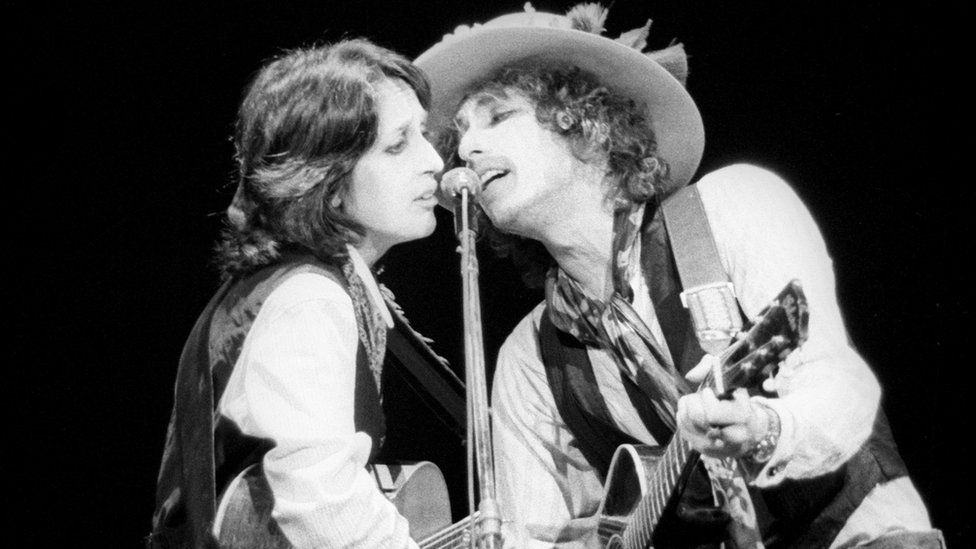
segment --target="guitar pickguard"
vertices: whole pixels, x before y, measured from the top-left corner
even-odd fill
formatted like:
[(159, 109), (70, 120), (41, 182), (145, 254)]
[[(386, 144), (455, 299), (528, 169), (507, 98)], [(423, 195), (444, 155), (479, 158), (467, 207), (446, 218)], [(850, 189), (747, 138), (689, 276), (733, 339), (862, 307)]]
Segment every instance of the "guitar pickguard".
[(599, 534), (601, 540), (605, 541), (614, 534), (620, 534), (643, 496), (648, 490), (653, 474), (664, 450), (663, 448), (644, 445), (621, 445), (615, 452), (608, 472), (605, 495), (598, 512), (600, 517)]

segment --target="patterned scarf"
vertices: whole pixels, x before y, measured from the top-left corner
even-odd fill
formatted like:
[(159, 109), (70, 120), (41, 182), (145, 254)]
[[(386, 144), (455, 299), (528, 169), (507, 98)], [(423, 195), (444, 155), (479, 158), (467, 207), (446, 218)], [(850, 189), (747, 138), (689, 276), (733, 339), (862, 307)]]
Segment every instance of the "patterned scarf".
[(570, 334), (584, 344), (592, 345), (607, 351), (623, 373), (647, 395), (662, 422), (674, 432), (676, 425), (675, 417), (678, 397), (691, 391), (688, 383), (677, 371), (670, 356), (633, 308), (632, 304), (634, 293), (629, 282), (640, 273), (640, 249), (636, 245), (644, 212), (644, 205), (636, 205), (632, 208), (619, 210), (614, 217), (612, 253), (613, 260), (612, 271), (613, 291), (607, 300), (593, 298), (575, 281), (558, 268), (550, 269), (546, 284), (546, 301), (551, 320), (558, 329)]
[(343, 274), (347, 281), (357, 323), (359, 338), (366, 352), (370, 369), (373, 374), (379, 396), (382, 404), (381, 378), (386, 348), (387, 326), (379, 307), (385, 305), (374, 303), (370, 297), (364, 281), (357, 273), (352, 260), (348, 258), (342, 265)]

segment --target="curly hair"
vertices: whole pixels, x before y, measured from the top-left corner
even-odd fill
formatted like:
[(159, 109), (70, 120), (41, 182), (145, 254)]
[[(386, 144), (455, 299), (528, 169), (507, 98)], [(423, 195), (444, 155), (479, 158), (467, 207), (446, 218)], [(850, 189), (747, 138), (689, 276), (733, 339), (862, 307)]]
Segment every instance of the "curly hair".
[[(672, 191), (667, 163), (657, 155), (657, 142), (652, 128), (642, 106), (600, 84), (596, 78), (573, 67), (548, 67), (509, 67), (475, 86), (466, 94), (461, 103), (483, 96), (504, 98), (514, 94), (522, 96), (534, 104), (536, 120), (544, 127), (566, 138), (575, 156), (584, 161), (606, 161), (608, 173), (607, 199), (612, 201), (615, 208), (628, 208), (632, 205), (646, 202)], [(546, 271), (556, 263), (543, 245), (535, 240), (503, 232), (489, 223), (485, 234), (490, 245), (499, 256), (510, 257), (523, 273), (523, 281), (530, 287), (542, 287)], [(457, 152), (459, 136), (455, 128), (440, 134), (438, 147), (450, 166), (462, 164)]]
[(234, 134), (235, 158), (238, 168), (237, 191), (227, 211), (225, 227), (216, 249), (216, 261), (225, 277), (246, 273), (276, 261), (282, 253), (290, 251), (308, 252), (325, 261), (333, 261), (346, 255), (345, 245), (361, 237), (363, 229), (332, 202), (348, 191), (354, 166), (376, 140), (378, 123), (375, 84), (386, 79), (400, 79), (414, 91), (425, 110), (430, 106), (430, 87), (425, 75), (404, 57), (364, 39), (348, 39), (330, 45), (292, 50), (266, 64), (253, 78), (239, 108)]

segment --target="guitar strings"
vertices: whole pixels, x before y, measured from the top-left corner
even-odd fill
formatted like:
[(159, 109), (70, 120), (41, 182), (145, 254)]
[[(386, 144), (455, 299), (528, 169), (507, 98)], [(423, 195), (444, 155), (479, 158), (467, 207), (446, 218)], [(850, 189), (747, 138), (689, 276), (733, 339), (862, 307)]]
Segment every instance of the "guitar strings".
[[(419, 545), (425, 549), (459, 548), (464, 546), (464, 534), (472, 520), (472, 516), (469, 516), (437, 533), (421, 541)], [(477, 517), (477, 513), (473, 516)]]

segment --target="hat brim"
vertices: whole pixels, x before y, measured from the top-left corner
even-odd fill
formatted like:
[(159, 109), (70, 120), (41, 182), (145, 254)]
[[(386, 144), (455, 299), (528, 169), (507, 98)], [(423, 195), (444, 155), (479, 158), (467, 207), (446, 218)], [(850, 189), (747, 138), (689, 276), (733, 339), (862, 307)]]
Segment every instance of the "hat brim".
[(433, 128), (442, 128), (450, 124), (464, 96), (472, 86), (492, 76), (506, 66), (535, 66), (555, 63), (574, 66), (595, 76), (610, 89), (645, 106), (658, 142), (658, 153), (670, 166), (671, 185), (676, 188), (687, 184), (693, 177), (701, 159), (704, 147), (704, 131), (701, 116), (694, 102), (681, 83), (656, 62), (637, 50), (600, 35), (571, 29), (536, 27), (477, 27), (449, 36), (419, 56), (414, 63), (429, 76), (432, 87), (432, 103), (428, 125)]

